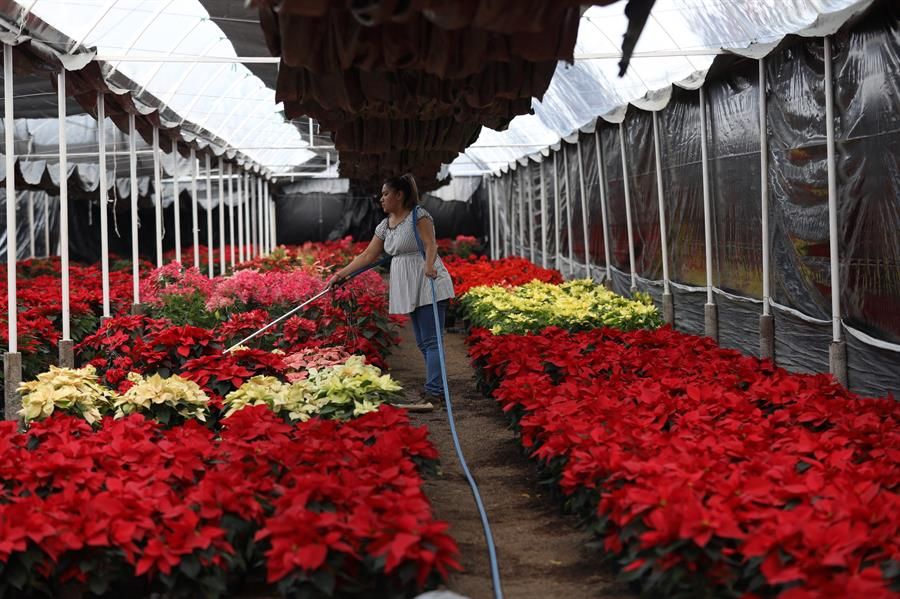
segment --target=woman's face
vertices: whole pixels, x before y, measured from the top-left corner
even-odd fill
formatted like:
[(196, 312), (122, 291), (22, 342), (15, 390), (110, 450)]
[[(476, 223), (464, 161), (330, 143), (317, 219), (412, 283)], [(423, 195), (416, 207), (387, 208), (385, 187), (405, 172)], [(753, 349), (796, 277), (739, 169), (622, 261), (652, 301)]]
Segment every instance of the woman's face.
[(383, 210), (387, 213), (395, 213), (400, 211), (403, 206), (403, 195), (401, 192), (394, 190), (386, 184), (382, 188), (382, 193), (380, 202)]

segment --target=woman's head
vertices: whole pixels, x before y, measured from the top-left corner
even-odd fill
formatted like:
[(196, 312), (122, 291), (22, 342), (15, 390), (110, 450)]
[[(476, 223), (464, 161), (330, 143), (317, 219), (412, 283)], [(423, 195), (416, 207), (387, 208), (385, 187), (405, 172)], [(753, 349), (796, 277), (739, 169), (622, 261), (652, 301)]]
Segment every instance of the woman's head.
[(410, 210), (419, 202), (419, 197), (416, 183), (412, 174), (408, 173), (404, 175), (391, 177), (385, 180), (382, 188), (381, 203), (383, 209), (387, 212), (392, 212), (402, 209)]

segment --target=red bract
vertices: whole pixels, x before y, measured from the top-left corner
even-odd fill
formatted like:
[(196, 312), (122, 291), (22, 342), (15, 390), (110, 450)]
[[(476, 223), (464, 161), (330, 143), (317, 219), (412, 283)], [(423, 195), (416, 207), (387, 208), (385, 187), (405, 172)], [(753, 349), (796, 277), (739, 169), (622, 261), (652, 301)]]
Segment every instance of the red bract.
[(606, 329), (574, 334), (551, 328), (532, 336), (495, 336), (476, 330), (469, 339), (471, 354), (485, 385), (516, 420), (523, 444), (548, 469), (573, 506), (595, 515), (607, 550), (621, 555), (628, 576), (651, 584), (648, 592), (679, 591), (697, 596), (727, 588), (783, 597), (893, 597), (888, 588), (898, 580), (895, 565), (900, 555), (900, 494), (900, 406), (892, 399), (866, 399), (850, 394), (826, 375), (799, 375), (716, 346), (711, 340), (664, 329), (624, 333)]
[[(389, 407), (347, 423), (316, 421), (291, 426), (263, 407), (244, 409), (227, 420), (220, 438), (193, 421), (167, 431), (140, 416), (104, 420), (97, 432), (77, 418), (56, 415), (34, 425), (28, 434), (17, 434), (10, 425), (0, 432), (0, 563), (7, 565), (26, 558), (35, 562), (29, 584), (41, 585), (55, 579), (85, 590), (88, 584), (101, 582), (111, 588), (146, 581), (149, 589), (176, 586), (182, 594), (205, 579), (219, 581), (194, 594), (216, 596), (227, 593), (226, 583), (251, 575), (245, 569), (265, 552), (267, 577), (272, 582), (319, 572), (333, 575), (339, 566), (365, 594), (386, 586), (411, 593), (446, 576), (449, 568), (456, 568), (456, 546), (445, 532), (446, 525), (435, 521), (421, 487), (415, 460), (434, 460), (435, 450), (425, 438), (425, 431), (411, 427), (404, 412)], [(247, 562), (230, 559), (236, 534), (256, 557)], [(405, 565), (413, 567), (417, 578), (410, 581), (393, 573)], [(94, 567), (121, 558), (128, 567), (122, 570)], [(373, 558), (385, 555), (384, 566), (377, 567)], [(339, 577), (335, 592), (340, 592), (347, 578)], [(0, 576), (0, 589), (10, 584)]]
[(491, 260), (485, 257), (476, 258), (472, 255), (467, 259), (450, 256), (443, 260), (453, 280), (454, 287), (457, 297), (464, 295), (472, 287), (484, 285), (514, 287), (536, 280), (548, 283), (558, 284), (564, 282), (561, 274), (556, 270), (540, 268), (525, 258), (513, 257)]

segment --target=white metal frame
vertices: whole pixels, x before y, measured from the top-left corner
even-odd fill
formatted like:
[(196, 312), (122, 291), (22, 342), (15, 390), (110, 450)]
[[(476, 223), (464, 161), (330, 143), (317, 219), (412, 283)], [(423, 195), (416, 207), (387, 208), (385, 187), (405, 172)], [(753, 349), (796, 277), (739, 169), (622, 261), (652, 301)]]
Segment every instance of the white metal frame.
[(626, 211), (626, 218), (630, 272), (630, 278), (631, 282), (630, 287), (633, 292), (637, 287), (637, 279), (633, 229), (633, 223), (630, 190), (628, 164), (624, 132), (624, 121), (619, 124), (618, 129), (621, 153), (623, 176), (624, 195)]
[(708, 161), (707, 120), (706, 99), (704, 87), (702, 85), (699, 90), (700, 106), (700, 122), (702, 177), (705, 247), (706, 274), (707, 284), (707, 305), (714, 305), (713, 281), (712, 242), (712, 217), (709, 166)]
[(210, 279), (214, 278), (214, 247), (212, 209), (213, 209), (212, 192), (211, 167), (211, 160), (210, 153), (206, 151), (205, 156), (206, 182), (206, 197), (207, 201), (206, 206), (207, 241), (208, 275)]
[(585, 266), (587, 274), (587, 278), (592, 278), (591, 267), (588, 205), (583, 168), (581, 145), (580, 135), (576, 145), (578, 165), (579, 184), (581, 199), (584, 244)]
[(836, 174), (834, 112), (833, 68), (831, 36), (825, 36), (824, 41), (825, 87), (825, 112), (827, 147), (827, 175), (828, 197), (829, 233), (831, 291), (831, 307), (833, 342), (837, 343), (841, 341), (842, 336), (841, 325), (841, 309), (840, 302), (841, 290), (839, 252), (838, 207), (837, 202), (838, 198)]
[(154, 190), (155, 200), (154, 204), (155, 212), (155, 233), (156, 263), (157, 269), (163, 265), (163, 248), (162, 217), (162, 192), (160, 166), (159, 147), (160, 140), (158, 127), (154, 126), (152, 135), (153, 155)]
[(601, 206), (601, 222), (603, 229), (605, 268), (605, 276), (607, 280), (611, 280), (611, 255), (608, 220), (607, 197), (607, 184), (605, 172), (605, 168), (600, 131), (598, 127), (595, 132), (595, 145)]
[(191, 203), (192, 219), (193, 266), (200, 269), (199, 236), (198, 191), (197, 181), (199, 177), (199, 161), (197, 160), (195, 147), (191, 147), (189, 156), (192, 174), (191, 179), (191, 193), (192, 199)]
[(664, 194), (664, 187), (661, 152), (661, 145), (659, 133), (658, 116), (658, 112), (652, 111), (652, 117), (654, 144), (654, 153), (656, 165), (657, 193), (658, 199), (660, 241), (664, 290), (665, 295), (670, 293), (669, 264), (668, 253), (666, 212)]
[(111, 317), (110, 306), (110, 297), (108, 223), (108, 189), (106, 157), (105, 101), (104, 93), (98, 93), (97, 97), (99, 168), (99, 183), (98, 194), (100, 213), (101, 245), (102, 301), (103, 317), (107, 318)]
[[(4, 93), (5, 160), (6, 172), (7, 275), (8, 311), (8, 353), (13, 354), (17, 353), (17, 291), (16, 268), (17, 250), (16, 227), (16, 196), (14, 171), (15, 151), (14, 147), (13, 78), (12, 46), (3, 44)], [(63, 321), (65, 339), (68, 331), (67, 314), (64, 307)], [(68, 273), (63, 269), (64, 282), (68, 283)], [(64, 134), (60, 139), (61, 147), (64, 147), (65, 139)], [(64, 129), (64, 119), (60, 119), (60, 129)], [(65, 98), (63, 85), (60, 92), (60, 97)], [(61, 110), (64, 114), (65, 108), (63, 102)], [(65, 176), (61, 169), (61, 178)], [(61, 161), (60, 168), (65, 162)]]
[(763, 315), (769, 315), (771, 294), (770, 285), (771, 276), (770, 271), (770, 244), (769, 221), (768, 154), (767, 107), (765, 59), (758, 60), (759, 74), (759, 116), (760, 138), (760, 167), (761, 213), (762, 259)]
[(178, 162), (179, 156), (177, 148), (178, 144), (177, 140), (173, 135), (172, 144), (173, 172), (172, 175), (173, 191), (175, 252), (176, 255), (175, 260), (181, 263), (182, 259), (181, 222), (180, 217), (180, 203), (178, 181), (179, 183), (179, 175)]
[(136, 140), (137, 136), (135, 122), (135, 116), (132, 112), (128, 114), (129, 131), (129, 157), (130, 179), (130, 211), (132, 258), (133, 304), (140, 304), (140, 293), (139, 286), (140, 276), (139, 272), (138, 219), (138, 197), (139, 193), (137, 171)]

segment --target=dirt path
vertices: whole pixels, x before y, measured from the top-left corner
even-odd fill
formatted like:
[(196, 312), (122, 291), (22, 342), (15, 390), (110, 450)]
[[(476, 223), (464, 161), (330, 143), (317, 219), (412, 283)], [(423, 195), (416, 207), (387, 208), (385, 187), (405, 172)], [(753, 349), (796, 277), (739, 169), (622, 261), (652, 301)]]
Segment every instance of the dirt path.
[[(533, 465), (522, 455), (519, 445), (497, 405), (477, 390), (462, 335), (448, 334), (445, 342), (450, 389), (458, 431), (469, 467), (480, 489), (495, 538), (504, 596), (510, 599), (552, 598), (567, 599), (631, 599), (635, 596), (623, 585), (615, 582), (612, 572), (600, 564), (597, 552), (585, 546), (591, 535), (577, 528), (575, 518), (562, 514), (558, 505), (541, 491)], [(428, 426), (442, 459), (442, 476), (425, 481), (425, 490), (435, 509), (436, 517), (451, 523), (450, 532), (459, 544), (464, 572), (450, 577), (448, 589), (474, 599), (490, 599), (492, 591), (487, 551), (478, 513), (454, 451), (446, 413), (443, 409), (432, 413), (413, 414), (413, 421)], [(424, 377), (424, 364), (413, 337), (410, 324), (401, 331), (402, 343), (390, 357), (391, 373), (411, 395), (416, 395)]]

